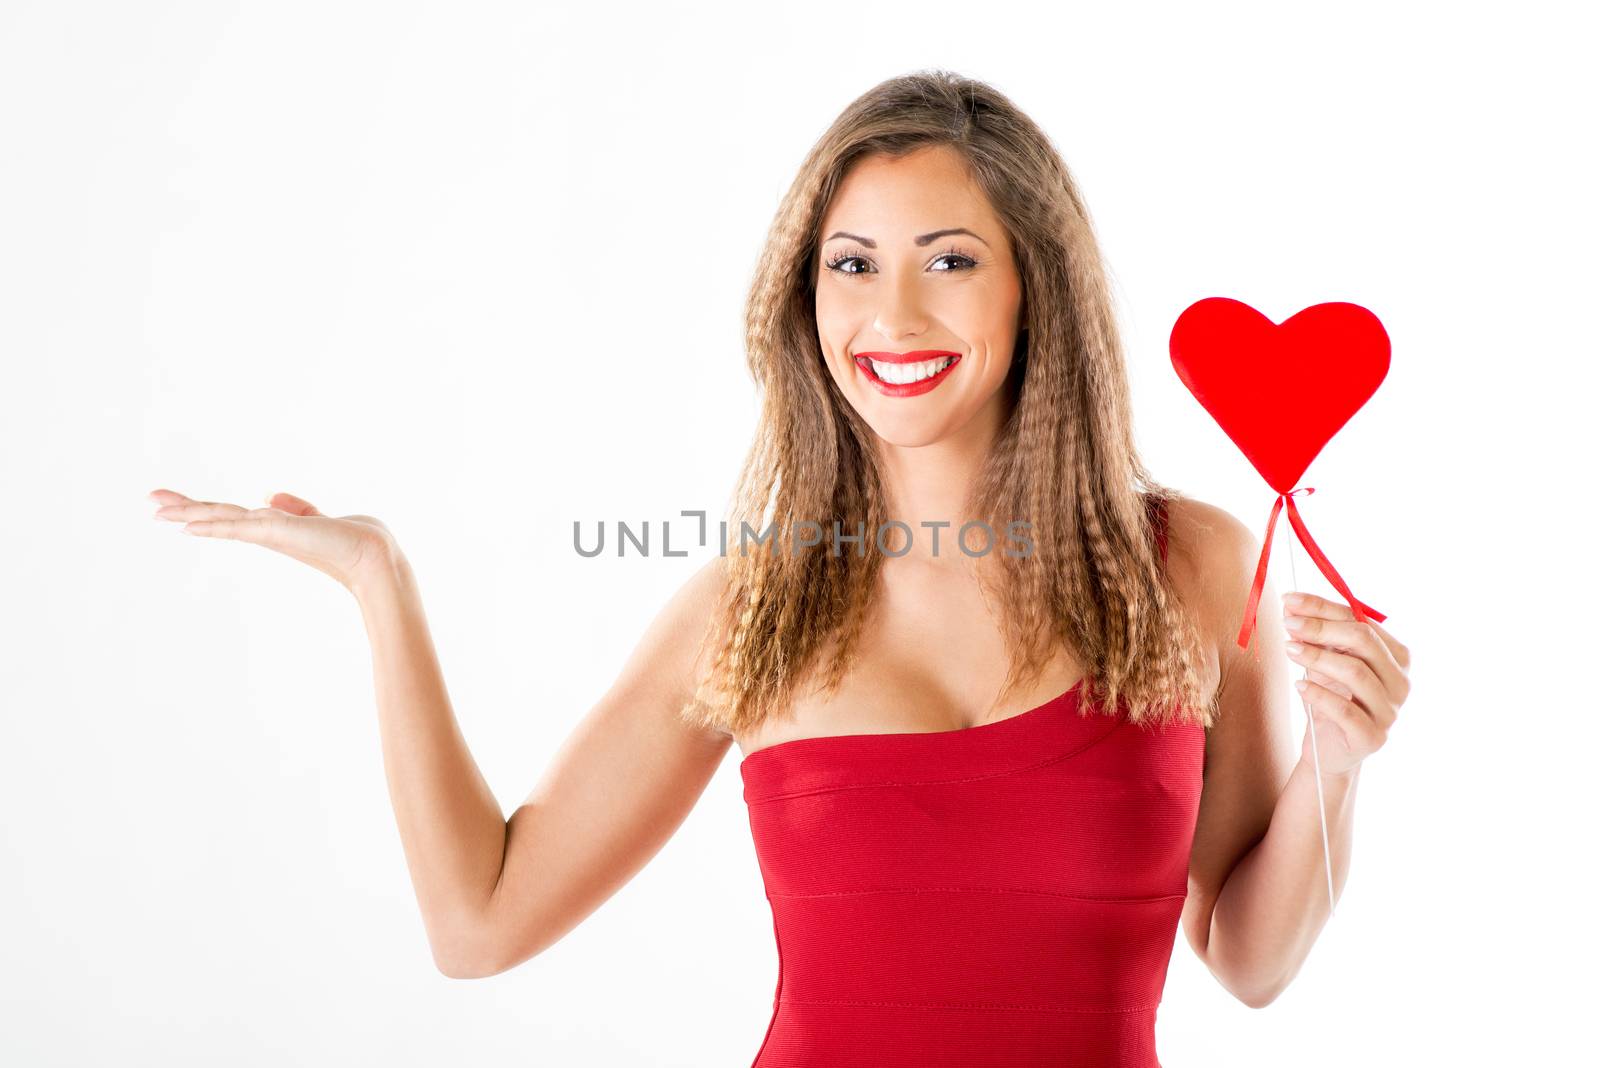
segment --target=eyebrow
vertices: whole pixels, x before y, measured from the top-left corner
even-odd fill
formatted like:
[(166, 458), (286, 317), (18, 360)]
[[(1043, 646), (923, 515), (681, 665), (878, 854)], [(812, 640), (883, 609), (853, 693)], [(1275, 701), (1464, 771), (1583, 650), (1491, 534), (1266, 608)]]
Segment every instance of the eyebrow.
[[(958, 234), (964, 234), (975, 238), (987, 246), (988, 242), (979, 235), (968, 229), (959, 227), (938, 230), (915, 237), (914, 244), (920, 247), (924, 246), (941, 237)], [(824, 243), (840, 238), (844, 238), (858, 242), (868, 248), (877, 249), (877, 243), (869, 238), (841, 231), (837, 231), (824, 240)]]

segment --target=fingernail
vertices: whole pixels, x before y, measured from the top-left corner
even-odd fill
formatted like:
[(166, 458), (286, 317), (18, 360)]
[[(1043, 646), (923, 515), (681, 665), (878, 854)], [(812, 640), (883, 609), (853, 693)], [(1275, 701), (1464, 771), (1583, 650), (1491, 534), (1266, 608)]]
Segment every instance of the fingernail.
[(1303, 649), (1302, 643), (1291, 641), (1286, 643), (1285, 647), (1288, 653), (1292, 655), (1298, 655)]

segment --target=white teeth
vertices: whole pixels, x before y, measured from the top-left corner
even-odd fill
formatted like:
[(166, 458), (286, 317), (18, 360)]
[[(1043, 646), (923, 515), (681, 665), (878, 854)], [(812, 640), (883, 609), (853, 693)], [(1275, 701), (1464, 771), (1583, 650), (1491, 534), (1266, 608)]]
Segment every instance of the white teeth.
[(884, 381), (893, 384), (909, 384), (938, 373), (955, 361), (954, 356), (907, 364), (887, 363), (868, 359), (875, 374)]

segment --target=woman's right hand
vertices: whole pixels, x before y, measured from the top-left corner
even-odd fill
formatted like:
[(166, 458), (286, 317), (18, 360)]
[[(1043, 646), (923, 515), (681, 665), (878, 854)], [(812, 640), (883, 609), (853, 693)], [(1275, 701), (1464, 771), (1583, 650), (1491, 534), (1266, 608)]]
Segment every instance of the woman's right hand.
[(183, 523), (185, 533), (252, 542), (299, 560), (330, 576), (355, 594), (362, 583), (388, 574), (398, 553), (396, 541), (381, 520), (365, 515), (326, 517), (309, 502), (286, 492), (268, 496), (267, 507), (252, 509), (229, 503), (197, 501), (171, 490), (157, 489), (148, 496), (160, 504), (153, 517)]

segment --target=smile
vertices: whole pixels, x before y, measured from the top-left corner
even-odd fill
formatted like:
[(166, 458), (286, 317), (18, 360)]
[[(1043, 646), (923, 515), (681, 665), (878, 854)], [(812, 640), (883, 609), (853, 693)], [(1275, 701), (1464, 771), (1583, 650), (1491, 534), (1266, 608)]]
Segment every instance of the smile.
[(923, 394), (937, 387), (960, 361), (960, 355), (946, 350), (924, 350), (906, 353), (873, 352), (856, 354), (854, 360), (869, 382), (880, 392), (888, 396), (905, 397)]

